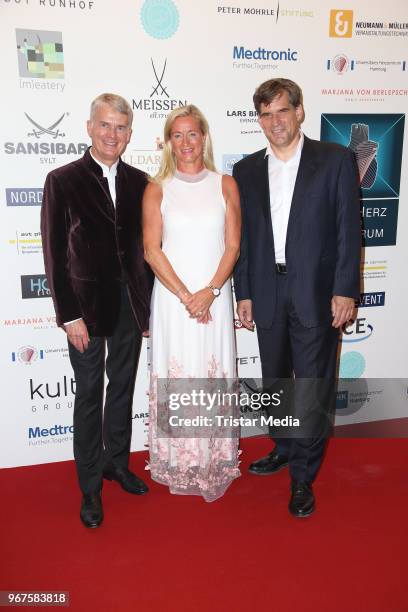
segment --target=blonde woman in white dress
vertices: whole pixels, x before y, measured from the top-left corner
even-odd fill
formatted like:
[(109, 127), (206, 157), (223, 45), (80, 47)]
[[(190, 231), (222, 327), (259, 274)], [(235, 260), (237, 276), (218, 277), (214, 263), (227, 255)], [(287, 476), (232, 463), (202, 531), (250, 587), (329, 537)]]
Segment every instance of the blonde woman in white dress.
[(165, 125), (163, 157), (159, 173), (146, 188), (143, 204), (143, 228), (145, 257), (156, 276), (152, 297), (150, 326), (151, 346), (151, 374), (149, 432), (150, 469), (153, 480), (168, 486), (172, 493), (202, 495), (206, 501), (213, 501), (222, 496), (232, 481), (240, 475), (238, 464), (238, 436), (159, 437), (157, 423), (161, 415), (157, 400), (157, 380), (162, 379), (205, 379), (213, 383), (218, 379), (236, 379), (236, 360), (231, 286), (230, 277), (239, 255), (241, 221), (238, 189), (232, 176), (218, 174), (214, 166), (211, 141), (207, 121), (197, 107), (189, 105), (170, 112)]

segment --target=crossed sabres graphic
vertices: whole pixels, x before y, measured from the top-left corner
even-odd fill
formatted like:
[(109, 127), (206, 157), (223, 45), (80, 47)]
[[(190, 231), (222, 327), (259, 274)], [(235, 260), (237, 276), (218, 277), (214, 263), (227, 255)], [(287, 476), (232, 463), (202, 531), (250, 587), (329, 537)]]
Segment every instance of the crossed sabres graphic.
[(45, 128), (32, 119), (27, 113), (24, 113), (27, 118), (37, 129), (35, 129), (31, 132), (28, 133), (28, 136), (34, 136), (37, 138), (44, 134), (47, 134), (51, 136), (55, 139), (59, 136), (64, 138), (65, 134), (58, 129), (53, 129), (58, 126), (65, 116), (65, 113), (54, 123), (49, 127)]

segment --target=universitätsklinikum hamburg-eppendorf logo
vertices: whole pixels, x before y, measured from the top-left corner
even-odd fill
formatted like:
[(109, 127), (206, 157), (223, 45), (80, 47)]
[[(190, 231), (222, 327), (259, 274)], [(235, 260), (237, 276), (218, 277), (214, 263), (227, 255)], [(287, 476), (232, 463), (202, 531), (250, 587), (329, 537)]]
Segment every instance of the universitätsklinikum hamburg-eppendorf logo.
[(18, 56), (19, 76), (23, 78), (31, 78), (64, 79), (64, 66), (62, 32), (19, 29), (16, 29), (17, 52)]
[(167, 39), (174, 35), (178, 28), (179, 24), (179, 13), (175, 3), (171, 0), (145, 0), (142, 7), (140, 15), (142, 25), (146, 33), (157, 39)]

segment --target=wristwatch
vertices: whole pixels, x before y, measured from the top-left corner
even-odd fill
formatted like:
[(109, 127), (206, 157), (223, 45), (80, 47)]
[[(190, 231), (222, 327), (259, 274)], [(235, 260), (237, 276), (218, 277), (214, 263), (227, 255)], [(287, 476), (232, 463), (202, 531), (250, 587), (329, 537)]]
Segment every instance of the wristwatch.
[(207, 286), (212, 292), (214, 297), (218, 297), (220, 295), (221, 291), (221, 289), (211, 284)]

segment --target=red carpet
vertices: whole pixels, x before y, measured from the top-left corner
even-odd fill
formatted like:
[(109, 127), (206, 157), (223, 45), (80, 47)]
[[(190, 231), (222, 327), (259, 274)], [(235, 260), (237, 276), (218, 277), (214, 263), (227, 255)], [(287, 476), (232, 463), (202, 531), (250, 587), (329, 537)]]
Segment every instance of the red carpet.
[[(208, 505), (199, 498), (170, 496), (166, 488), (150, 482), (148, 472), (144, 472), (152, 491), (141, 498), (124, 493), (115, 483), (105, 483), (103, 493), (105, 520), (100, 530), (86, 530), (79, 521), (80, 494), (77, 490), (73, 462), (0, 471), (2, 502), (0, 507), (1, 551), (0, 590), (69, 590), (72, 611), (131, 611), (256, 612), (266, 610), (281, 612), (408, 612), (408, 598), (405, 585), (407, 564), (408, 442), (402, 439), (384, 440), (336, 439), (331, 441), (325, 463), (315, 486), (318, 506), (315, 516), (301, 520), (292, 518), (287, 511), (289, 481), (287, 471), (268, 477), (251, 476), (245, 470), (249, 462), (270, 450), (270, 443), (263, 439), (243, 441), (243, 476), (234, 482), (223, 499)], [(146, 453), (134, 453), (130, 466), (141, 474)]]

